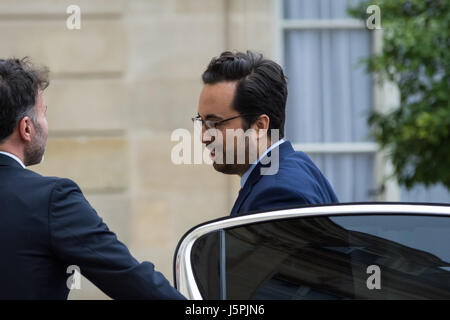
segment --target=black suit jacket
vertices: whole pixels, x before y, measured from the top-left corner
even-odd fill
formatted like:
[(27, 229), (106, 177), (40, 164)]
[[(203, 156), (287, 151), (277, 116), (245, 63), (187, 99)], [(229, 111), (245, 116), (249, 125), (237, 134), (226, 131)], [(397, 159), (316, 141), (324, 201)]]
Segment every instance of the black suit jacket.
[(69, 291), (67, 281), (72, 273), (67, 273), (70, 265), (78, 266), (82, 274), (110, 297), (116, 299), (183, 299), (182, 295), (176, 291), (162, 274), (154, 270), (154, 265), (149, 262), (140, 263), (133, 258), (126, 246), (119, 241), (114, 233), (110, 231), (87, 201), (77, 185), (72, 180), (53, 177), (45, 177), (24, 168), (15, 160), (0, 153), (0, 299), (67, 299)]

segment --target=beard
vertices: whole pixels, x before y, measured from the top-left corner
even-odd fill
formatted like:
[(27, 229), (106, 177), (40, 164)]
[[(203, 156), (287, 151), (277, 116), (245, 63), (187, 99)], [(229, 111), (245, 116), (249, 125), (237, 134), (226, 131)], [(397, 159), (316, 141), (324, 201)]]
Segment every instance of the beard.
[(36, 130), (36, 136), (34, 140), (29, 144), (25, 147), (24, 154), (24, 165), (27, 166), (38, 164), (42, 162), (45, 151), (47, 137), (45, 135), (40, 125), (36, 122), (34, 123)]
[(241, 174), (247, 170), (250, 166), (245, 164), (219, 164), (215, 162), (213, 162), (213, 166), (215, 170), (224, 174)]
[[(233, 175), (235, 174), (240, 175), (244, 174), (250, 167), (252, 162), (249, 159), (249, 145), (247, 140), (243, 149), (239, 150), (236, 148), (233, 150), (228, 150), (224, 152), (223, 149), (215, 150), (218, 156), (216, 160), (213, 160), (213, 166), (215, 170), (224, 174), (228, 174)], [(231, 158), (229, 162), (227, 156)]]

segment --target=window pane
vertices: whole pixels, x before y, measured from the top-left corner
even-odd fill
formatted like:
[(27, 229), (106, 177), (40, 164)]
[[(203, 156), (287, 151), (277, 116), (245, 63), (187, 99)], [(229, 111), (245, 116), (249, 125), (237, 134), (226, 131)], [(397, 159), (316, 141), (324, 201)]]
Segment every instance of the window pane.
[(285, 0), (283, 10), (285, 19), (344, 19), (349, 18), (346, 9), (348, 5), (353, 6), (362, 0)]
[[(450, 242), (450, 217), (420, 216), (342, 216), (332, 218), (324, 217), (299, 219), (257, 224), (226, 230), (226, 258), (227, 299), (425, 299), (450, 299), (450, 252), (447, 247)], [(380, 289), (374, 289), (368, 285), (371, 276), (378, 277)], [(375, 275), (367, 271), (369, 266), (379, 266), (379, 274)]]
[(371, 201), (375, 201), (376, 199), (374, 191), (375, 187), (374, 170), (374, 154), (310, 154), (311, 159), (325, 176), (333, 187), (340, 202)]
[(435, 185), (427, 188), (424, 186), (419, 186), (415, 187), (408, 191), (405, 187), (401, 187), (401, 201), (410, 202), (423, 202), (446, 203), (450, 203), (450, 191), (441, 184), (439, 185)]
[(372, 79), (358, 63), (362, 57), (369, 57), (371, 50), (370, 35), (367, 30), (292, 30), (285, 33), (285, 67), (288, 78), (288, 91), (286, 131), (289, 139), (294, 142), (307, 142), (311, 143), (328, 142), (356, 142), (369, 141), (369, 133), (366, 119), (372, 107)]

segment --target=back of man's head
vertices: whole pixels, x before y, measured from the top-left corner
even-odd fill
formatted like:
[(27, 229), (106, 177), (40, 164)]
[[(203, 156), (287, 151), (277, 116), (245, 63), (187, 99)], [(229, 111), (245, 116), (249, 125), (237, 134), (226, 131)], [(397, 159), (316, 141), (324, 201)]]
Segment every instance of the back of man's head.
[(21, 119), (26, 115), (34, 120), (34, 112), (33, 107), (35, 106), (38, 93), (39, 90), (43, 90), (49, 85), (48, 74), (48, 69), (44, 68), (39, 69), (34, 66), (27, 57), (22, 59), (0, 59), (0, 143), (2, 143), (10, 136)]
[(270, 119), (269, 129), (268, 133), (270, 136), (270, 129), (278, 129), (280, 138), (284, 137), (285, 111), (286, 101), (288, 92), (287, 87), (286, 78), (281, 67), (273, 61), (264, 58), (262, 54), (249, 51), (245, 53), (241, 52), (234, 52), (225, 51), (218, 57), (212, 59), (202, 77), (204, 84), (215, 84), (224, 81), (238, 81), (232, 107), (241, 114), (245, 114), (244, 119), (248, 127), (262, 114), (266, 114)]

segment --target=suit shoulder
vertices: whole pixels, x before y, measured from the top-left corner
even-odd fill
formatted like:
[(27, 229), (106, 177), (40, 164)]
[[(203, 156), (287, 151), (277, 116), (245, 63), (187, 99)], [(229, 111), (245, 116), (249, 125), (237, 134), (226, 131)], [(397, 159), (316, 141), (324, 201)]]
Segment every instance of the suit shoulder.
[(276, 174), (268, 175), (263, 175), (259, 181), (255, 184), (254, 188), (254, 192), (261, 194), (271, 194), (278, 193), (289, 194), (302, 197), (302, 189), (297, 186), (298, 180), (292, 175), (292, 171), (285, 168), (280, 168)]
[(82, 194), (82, 192), (80, 188), (73, 180), (66, 178), (54, 178), (56, 179), (52, 180), (54, 184), (52, 190), (53, 198), (64, 198), (70, 193), (74, 192)]
[(278, 182), (281, 183), (284, 181), (297, 181), (304, 180), (305, 176), (307, 176), (318, 169), (317, 168), (307, 155), (302, 152), (295, 152), (286, 157), (282, 158), (278, 163), (278, 167), (274, 174), (270, 174), (264, 175), (264, 179), (269, 180), (274, 183)]
[(68, 178), (50, 177), (48, 178), (52, 179), (54, 179), (53, 180), (57, 186), (64, 187), (72, 187), (79, 188), (78, 184), (72, 180)]
[(320, 171), (306, 154), (302, 152), (295, 152), (284, 158), (279, 163), (279, 167), (276, 173), (272, 175), (264, 175), (261, 179), (258, 187), (262, 189), (271, 189), (275, 188), (306, 197), (313, 191), (318, 192), (324, 178)]
[(286, 165), (287, 164), (300, 164), (306, 166), (311, 166), (315, 168), (317, 168), (316, 167), (313, 162), (306, 153), (305, 153), (301, 151), (297, 151), (287, 156), (282, 163)]
[(304, 179), (306, 176), (314, 179), (321, 178), (322, 174), (320, 170), (304, 152), (298, 151), (293, 153), (281, 161), (280, 162), (280, 176), (285, 177), (289, 177), (293, 179), (298, 180), (298, 175), (302, 175)]
[(43, 184), (54, 188), (59, 187), (74, 187), (78, 188), (78, 185), (73, 181), (71, 179), (52, 176), (44, 176), (31, 170), (27, 169), (25, 169), (22, 176), (23, 178), (34, 182), (39, 184)]

